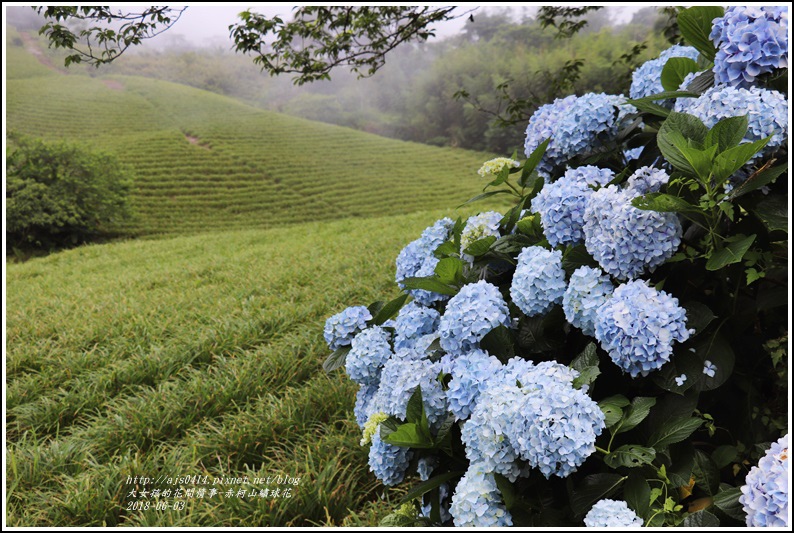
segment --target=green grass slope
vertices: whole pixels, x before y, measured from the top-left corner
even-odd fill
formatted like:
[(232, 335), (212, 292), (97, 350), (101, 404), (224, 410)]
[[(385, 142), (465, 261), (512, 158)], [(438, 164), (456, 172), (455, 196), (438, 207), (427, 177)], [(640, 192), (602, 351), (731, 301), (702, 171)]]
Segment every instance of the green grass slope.
[[(365, 227), (356, 219), (286, 227), (87, 246), (23, 263), (7, 265), (7, 518), (13, 526), (128, 525), (266, 526), (271, 525), (352, 524), (373, 519), (367, 513), (383, 514), (390, 502), (376, 503), (383, 488), (367, 470), (367, 451), (358, 445), (360, 434), (352, 413), (356, 387), (341, 371), (326, 376), (320, 366), (328, 352), (321, 333), (326, 318), (348, 306), (396, 296), (394, 261), (399, 250), (436, 219), (452, 213), (434, 212), (370, 219)], [(126, 476), (181, 476), (208, 475), (208, 487), (215, 478), (285, 476), (301, 479), (289, 498), (187, 498), (184, 511), (133, 510)]]
[(94, 148), (113, 152), (134, 170), (133, 204), (138, 218), (123, 230), (129, 235), (186, 234), (225, 229), (265, 228), (301, 222), (407, 213), (456, 206), (480, 191), (482, 182), (475, 173), (487, 155), (388, 139), (349, 129), (264, 111), (221, 96), (185, 86), (149, 79), (121, 76), (103, 79), (79, 75), (65, 75), (40, 65), (21, 39), (8, 38), (7, 129), (42, 138), (84, 142)]

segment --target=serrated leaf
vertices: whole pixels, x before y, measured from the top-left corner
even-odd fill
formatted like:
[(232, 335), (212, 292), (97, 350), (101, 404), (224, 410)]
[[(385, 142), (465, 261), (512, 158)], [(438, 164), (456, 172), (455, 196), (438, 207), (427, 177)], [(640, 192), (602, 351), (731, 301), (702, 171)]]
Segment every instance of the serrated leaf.
[(645, 519), (648, 517), (650, 506), (650, 495), (651, 491), (650, 486), (641, 472), (633, 470), (626, 480), (623, 489), (623, 495), (624, 499), (628, 505), (640, 518)]
[(668, 91), (677, 91), (688, 74), (696, 72), (700, 70), (696, 62), (690, 58), (686, 57), (671, 57), (665, 64), (661, 73), (661, 83), (664, 89)]
[(742, 493), (740, 487), (732, 487), (732, 488), (718, 492), (714, 497), (713, 504), (716, 508), (723, 512), (730, 517), (745, 523), (746, 518), (746, 514), (741, 503), (738, 501)]
[(651, 409), (656, 403), (656, 398), (648, 397), (635, 397), (629, 406), (624, 410), (624, 414), (621, 420), (613, 430), (613, 434), (620, 434), (631, 430), (643, 421), (648, 415)]
[(478, 240), (470, 244), (463, 252), (474, 257), (478, 257), (484, 255), (490, 248), (497, 239), (497, 237), (493, 236), (489, 236)]
[(406, 290), (420, 289), (442, 294), (454, 296), (459, 290), (443, 283), (436, 278), (414, 277), (402, 279), (400, 282)]
[(713, 175), (718, 185), (725, 181), (746, 164), (757, 153), (768, 143), (771, 137), (733, 147), (726, 150), (715, 157), (713, 169)]
[(344, 346), (331, 353), (326, 359), (323, 364), (323, 368), (325, 372), (329, 373), (345, 365), (347, 355), (352, 348), (349, 346)]
[(458, 253), (460, 247), (456, 247), (454, 243), (449, 241), (443, 243), (434, 251), (434, 255), (439, 258), (453, 255)]
[(717, 467), (721, 469), (736, 461), (738, 457), (738, 451), (736, 447), (731, 445), (722, 445), (713, 450), (711, 457)]
[(511, 330), (503, 325), (499, 325), (484, 336), (480, 342), (480, 348), (488, 352), (489, 354), (494, 356), (502, 362), (505, 363), (511, 358), (515, 356), (515, 350), (514, 345), (515, 341)]
[(580, 354), (576, 356), (569, 366), (571, 368), (580, 372), (589, 367), (598, 366), (600, 361), (597, 352), (596, 343), (590, 342), (583, 350)]
[(408, 297), (408, 294), (403, 294), (384, 305), (382, 307), (377, 313), (371, 321), (371, 324), (376, 325), (381, 325), (396, 315), (403, 306)]
[(546, 150), (551, 139), (550, 137), (539, 144), (533, 151), (525, 162), (522, 171), (521, 177), (519, 180), (519, 184), (523, 187), (529, 184), (528, 179), (541, 160)]
[(516, 501), (515, 491), (512, 483), (504, 476), (498, 473), (494, 473), (494, 479), (502, 497), (505, 507), (508, 511), (512, 509)]
[(693, 92), (699, 95), (714, 86), (715, 81), (713, 69), (709, 69), (702, 72), (695, 77), (686, 88), (687, 91)]
[(730, 148), (738, 146), (744, 137), (748, 127), (748, 119), (746, 115), (735, 117), (728, 117), (717, 122), (709, 131), (705, 140), (705, 145), (710, 146), (717, 145), (719, 154)]
[(513, 194), (511, 190), (504, 189), (494, 191), (490, 191), (479, 194), (460, 205), (457, 207), (459, 208), (474, 202), (488, 198), (500, 194)]
[(709, 61), (714, 61), (716, 54), (716, 48), (709, 37), (712, 30), (712, 21), (716, 18), (724, 16), (724, 8), (715, 6), (696, 6), (684, 10), (678, 13), (677, 18), (677, 22), (682, 35), (687, 43), (694, 47), (701, 53), (703, 57)]
[(638, 209), (662, 212), (672, 212), (699, 215), (703, 212), (697, 207), (676, 196), (664, 193), (650, 193), (643, 196), (636, 197), (632, 201), (632, 205)]
[(720, 523), (719, 519), (713, 514), (705, 510), (701, 510), (694, 513), (688, 514), (681, 523), (681, 527), (691, 528), (706, 527), (718, 527)]
[(680, 442), (686, 439), (703, 424), (701, 418), (688, 417), (686, 418), (680, 418), (669, 421), (664, 424), (653, 433), (649, 440), (649, 446), (658, 449)]
[(377, 301), (372, 303), (367, 307), (367, 308), (371, 316), (374, 317), (378, 314), (383, 307), (385, 302), (381, 301)]
[(424, 482), (421, 483), (410, 490), (401, 498), (400, 503), (407, 503), (414, 499), (422, 496), (426, 493), (455, 478), (463, 475), (463, 472), (457, 471), (451, 471), (433, 477)]
[(712, 496), (717, 493), (719, 486), (719, 470), (708, 455), (699, 450), (695, 450), (695, 460), (693, 468), (693, 475), (697, 486), (701, 488), (707, 495)]
[(681, 306), (685, 309), (687, 318), (686, 323), (687, 329), (693, 329), (696, 331), (689, 336), (691, 338), (701, 333), (716, 317), (711, 310), (705, 305), (696, 301), (689, 301)]
[(630, 401), (624, 396), (620, 395), (616, 395), (604, 399), (597, 403), (605, 416), (605, 427), (609, 428), (619, 421), (623, 415), (623, 407), (630, 405)]
[(568, 276), (569, 276), (577, 269), (582, 266), (599, 267), (598, 263), (590, 254), (587, 250), (584, 244), (579, 244), (572, 247), (568, 247), (563, 254), (563, 257), (561, 266)]
[(618, 474), (609, 473), (587, 475), (577, 488), (573, 490), (570, 496), (570, 506), (575, 516), (580, 517), (587, 513), (591, 508), (593, 504), (602, 499), (608, 497), (615, 492), (626, 478)]
[(633, 468), (642, 466), (646, 464), (651, 464), (657, 455), (653, 448), (642, 447), (637, 445), (624, 445), (605, 456), (603, 461), (610, 467), (616, 469), (620, 467), (624, 467)]
[(433, 448), (433, 443), (425, 438), (421, 433), (418, 424), (414, 423), (406, 423), (399, 426), (395, 431), (391, 433), (383, 440), (387, 443), (392, 445), (415, 448)]
[(762, 222), (769, 232), (778, 231), (783, 231), (788, 232), (788, 207), (786, 199), (783, 196), (770, 194), (762, 199), (753, 207), (751, 212)]
[(736, 187), (731, 195), (731, 199), (737, 198), (771, 183), (781, 175), (787, 172), (788, 168), (787, 162), (775, 167), (770, 167), (756, 172), (740, 185)]
[(755, 234), (732, 242), (724, 248), (713, 253), (706, 263), (706, 269), (710, 271), (715, 271), (734, 263), (740, 262), (756, 238)]
[(690, 174), (695, 174), (695, 170), (680, 148), (682, 141), (691, 140), (699, 144), (703, 143), (708, 132), (708, 129), (697, 117), (683, 113), (671, 112), (661, 126), (657, 136), (657, 144), (662, 154), (668, 162), (677, 168)]
[(423, 404), (421, 386), (417, 386), (409, 399), (406, 409), (406, 422), (420, 423), (423, 412)]
[(453, 257), (445, 257), (447, 258), (440, 259), (435, 268), (435, 273), (441, 283), (450, 284), (454, 284), (462, 281), (463, 263), (461, 260)]
[(572, 387), (576, 389), (580, 389), (584, 386), (588, 385), (588, 386), (595, 382), (596, 379), (601, 373), (600, 369), (596, 366), (592, 366), (584, 368), (580, 371), (580, 375), (574, 379), (572, 383)]
[(698, 97), (699, 94), (689, 91), (675, 90), (677, 91), (663, 91), (663, 92), (636, 99), (631, 99), (627, 100), (627, 103), (635, 106), (643, 103), (669, 99), (683, 97)]

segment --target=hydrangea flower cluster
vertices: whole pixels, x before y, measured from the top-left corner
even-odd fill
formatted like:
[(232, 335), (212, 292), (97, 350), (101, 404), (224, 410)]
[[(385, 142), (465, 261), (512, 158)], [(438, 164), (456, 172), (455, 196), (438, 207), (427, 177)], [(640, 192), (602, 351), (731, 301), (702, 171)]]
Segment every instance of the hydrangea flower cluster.
[(562, 254), (559, 250), (550, 251), (540, 246), (532, 246), (523, 249), (517, 259), (517, 264), (510, 290), (510, 294), (517, 307), (526, 315), (531, 317), (547, 312), (556, 304), (561, 302), (566, 288), (565, 273), (561, 266)]
[(582, 266), (572, 273), (563, 297), (563, 308), (567, 321), (579, 329), (586, 335), (593, 336), (595, 332), (596, 315), (598, 308), (608, 300), (614, 291), (614, 287), (608, 275), (604, 274), (601, 270), (587, 266)]
[(531, 212), (539, 213), (546, 237), (550, 244), (555, 247), (559, 245), (576, 244), (583, 241), (584, 212), (587, 200), (593, 192), (592, 186), (600, 186), (605, 185), (614, 178), (614, 174), (611, 170), (603, 169), (593, 166), (585, 166), (567, 170), (563, 176), (554, 182), (544, 186), (531, 203)]
[(758, 465), (752, 468), (746, 477), (746, 484), (741, 488), (742, 494), (739, 499), (747, 516), (746, 523), (748, 527), (788, 527), (788, 511), (789, 437), (786, 435), (772, 444), (770, 448), (760, 460)]
[(625, 103), (626, 99), (621, 95), (617, 96), (600, 93), (588, 93), (580, 97), (572, 95), (540, 107), (531, 117), (526, 131), (525, 152), (528, 157), (547, 137), (551, 139), (544, 155), (536, 168), (541, 176), (548, 177), (555, 166), (562, 165), (575, 156), (589, 152), (601, 146), (605, 139), (616, 137), (622, 116), (634, 111), (633, 107)]
[(522, 382), (525, 390), (530, 389), (515, 407), (516, 416), (510, 429), (510, 439), (522, 459), (527, 460), (532, 467), (538, 468), (547, 479), (552, 475), (565, 478), (577, 469), (595, 450), (595, 439), (603, 430), (605, 417), (598, 405), (585, 392), (573, 388), (570, 384), (545, 375), (541, 386), (528, 386)]
[[(670, 48), (662, 52), (658, 58), (650, 60), (644, 63), (635, 70), (632, 75), (632, 81), (629, 94), (632, 99), (642, 98), (661, 93), (664, 91), (661, 81), (661, 74), (664, 67), (668, 60), (673, 57), (684, 57), (697, 61), (699, 53), (694, 47), (675, 45)], [(657, 103), (667, 108), (672, 108), (674, 100), (668, 99)]]
[(716, 86), (709, 89), (696, 99), (688, 98), (678, 98), (674, 110), (697, 116), (709, 129), (724, 118), (747, 115), (748, 119), (748, 129), (743, 142), (751, 142), (772, 136), (764, 151), (781, 146), (787, 140), (788, 122), (788, 102), (784, 95), (776, 91), (753, 87), (748, 89), (725, 86)]
[(395, 350), (409, 349), (415, 347), (417, 343), (424, 335), (431, 334), (437, 329), (440, 318), (439, 312), (434, 309), (418, 305), (414, 302), (410, 302), (401, 309), (395, 322)]
[(512, 516), (505, 508), (499, 491), (493, 476), (478, 465), (472, 464), (459, 482), (453, 496), (450, 511), (453, 517), (454, 525), (458, 527), (503, 527), (512, 526)]
[[(448, 484), (444, 483), (439, 486), (440, 519), (443, 524), (453, 519), (450, 513), (449, 489)], [(429, 502), (422, 505), (420, 511), (420, 515), (426, 518), (430, 518), (431, 516), (432, 507), (430, 502)], [(426, 494), (425, 499), (429, 499)]]
[(584, 518), (584, 522), (587, 527), (643, 527), (643, 520), (637, 516), (635, 512), (629, 508), (625, 501), (619, 501), (608, 499), (602, 499), (593, 506)]
[(479, 347), (479, 343), (486, 334), (501, 324), (509, 327), (511, 324), (508, 307), (497, 287), (483, 280), (476, 283), (465, 285), (447, 304), (446, 312), (441, 318), (438, 330), (441, 348), (452, 355), (459, 355)]
[(461, 257), (472, 263), (474, 258), (464, 252), (470, 245), (479, 240), (490, 236), (499, 237), (500, 233), (499, 228), (503, 215), (495, 211), (489, 211), (470, 217), (462, 231), (460, 240), (461, 246)]
[(636, 278), (647, 270), (651, 271), (668, 260), (674, 254), (681, 242), (682, 226), (676, 214), (637, 209), (631, 203), (632, 199), (638, 195), (630, 189), (621, 189), (614, 184), (592, 193), (585, 210), (584, 232), (586, 249), (606, 272), (619, 279)]
[(658, 291), (640, 279), (621, 285), (615, 289), (612, 297), (598, 309), (595, 327), (595, 337), (617, 365), (634, 378), (640, 375), (645, 376), (664, 365), (671, 358), (673, 342), (684, 342), (689, 338), (690, 332), (686, 327), (687, 318), (684, 309), (678, 306), (678, 300), (663, 291)]
[(373, 401), (375, 411), (381, 411), (405, 420), (408, 402), (418, 386), (421, 386), (424, 408), (430, 425), (436, 424), (445, 418), (448, 407), (446, 397), (441, 385), (437, 378), (441, 370), (440, 365), (427, 359), (408, 359), (395, 357), (387, 361), (383, 369), (380, 388)]
[(392, 351), (390, 343), (390, 334), (378, 325), (364, 330), (353, 338), (351, 349), (346, 358), (346, 370), (351, 380), (361, 385), (373, 385), (379, 382), (381, 370), (392, 355)]
[(456, 357), (446, 356), (441, 361), (443, 372), (450, 374), (452, 378), (448, 385), (447, 395), (450, 411), (458, 421), (469, 418), (482, 390), (486, 387), (488, 382), (503, 366), (497, 358), (479, 349), (470, 352)]
[(374, 412), (374, 407), (373, 400), (378, 390), (379, 384), (375, 385), (365, 385), (360, 387), (357, 393), (354, 409), (354, 413), (358, 425), (362, 430), (367, 421)]
[(666, 185), (669, 181), (670, 177), (665, 170), (651, 167), (641, 167), (634, 172), (629, 178), (625, 186), (625, 190), (630, 191), (637, 195), (659, 192), (662, 186)]
[(324, 331), (324, 338), (331, 350), (336, 350), (342, 347), (350, 345), (354, 336), (359, 332), (367, 327), (367, 321), (373, 318), (367, 308), (363, 306), (352, 306), (339, 313), (328, 318), (325, 324)]
[(414, 452), (410, 448), (392, 445), (382, 441), (380, 435), (380, 425), (371, 437), (371, 445), (369, 453), (369, 463), (370, 469), (378, 479), (382, 481), (384, 485), (391, 486), (397, 485), (403, 480)]
[(489, 176), (494, 176), (498, 174), (506, 167), (517, 168), (520, 164), (519, 162), (510, 158), (500, 157), (485, 162), (479, 170), (478, 173), (481, 177), (485, 178)]
[[(441, 244), (447, 240), (454, 222), (448, 218), (443, 218), (424, 230), (420, 238), (408, 244), (398, 255), (396, 262), (396, 272), (395, 279), (399, 286), (403, 289), (402, 280), (411, 277), (424, 277), (432, 275), (439, 260), (432, 254)], [(420, 289), (416, 289), (409, 292), (415, 301), (423, 305), (430, 305), (435, 302), (445, 300), (447, 296)]]
[(727, 8), (723, 17), (714, 19), (710, 38), (717, 48), (713, 69), (717, 83), (738, 87), (750, 87), (760, 75), (771, 72), (775, 69), (788, 68), (788, 7), (734, 6)]

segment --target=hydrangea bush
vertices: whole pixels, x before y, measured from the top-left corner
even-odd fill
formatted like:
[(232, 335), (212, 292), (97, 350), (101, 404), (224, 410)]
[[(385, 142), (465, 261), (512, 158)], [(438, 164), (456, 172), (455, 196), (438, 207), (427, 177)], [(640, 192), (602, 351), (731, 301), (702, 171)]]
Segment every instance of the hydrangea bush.
[(458, 221), (447, 218), (435, 222), (396, 256), (396, 282), (402, 294), (390, 302), (351, 307), (328, 319), (324, 335), (332, 352), (324, 369), (342, 368), (359, 387), (354, 410), (373, 475), (385, 486), (411, 485), (394, 515), (418, 525), (590, 527), (788, 525), (787, 349), (788, 239), (788, 96), (764, 84), (781, 73), (786, 57), (777, 46), (787, 38), (787, 12), (779, 9), (694, 7), (679, 12), (680, 28), (690, 47), (675, 47), (635, 71), (630, 99), (597, 93), (566, 97), (538, 109), (527, 125), (525, 161), (502, 157), (485, 162), (479, 173), (488, 181), (485, 193), (512, 194), (516, 204), (506, 212), (487, 211)]

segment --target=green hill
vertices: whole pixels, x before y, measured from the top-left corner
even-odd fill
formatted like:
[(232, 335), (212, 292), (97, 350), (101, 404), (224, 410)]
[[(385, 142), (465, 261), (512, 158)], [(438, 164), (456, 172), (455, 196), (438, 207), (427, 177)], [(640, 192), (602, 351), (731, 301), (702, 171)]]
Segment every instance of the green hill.
[(264, 111), (228, 98), (178, 84), (127, 76), (97, 78), (74, 74), (67, 75), (40, 64), (29, 50), (35, 50), (35, 43), (12, 32), (8, 36), (7, 129), (46, 139), (77, 141), (114, 153), (134, 170), (133, 206), (138, 216), (124, 231), (129, 235), (182, 234), (231, 229), (264, 228), (301, 222), (396, 214), (456, 206), (480, 191), (482, 184), (475, 171), (489, 155), (393, 140), (353, 130)]

